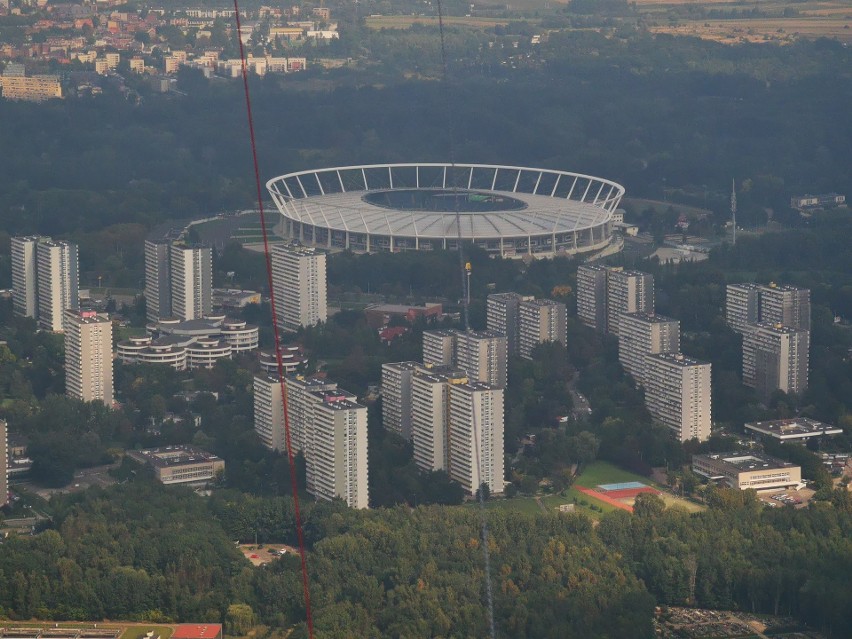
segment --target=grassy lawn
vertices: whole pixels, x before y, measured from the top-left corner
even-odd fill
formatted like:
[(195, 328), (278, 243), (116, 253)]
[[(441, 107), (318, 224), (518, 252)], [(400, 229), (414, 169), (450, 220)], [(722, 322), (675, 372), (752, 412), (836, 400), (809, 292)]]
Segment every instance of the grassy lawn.
[[(514, 497), (506, 499), (492, 499), (486, 502), (486, 508), (496, 510), (500, 510), (520, 512), (528, 514), (540, 514), (543, 512), (533, 497)], [(470, 506), (478, 507), (478, 501), (473, 501)]]
[(170, 626), (152, 625), (129, 626), (119, 639), (144, 639), (144, 638), (148, 632), (153, 631), (155, 637), (159, 636), (162, 639), (170, 639), (174, 629)]
[[(699, 512), (705, 510), (705, 506), (677, 497), (667, 492), (664, 487), (646, 477), (627, 471), (607, 462), (601, 461), (596, 461), (586, 467), (576, 481), (576, 485), (586, 488), (595, 489), (598, 485), (610, 483), (619, 483), (635, 481), (645, 484), (661, 491), (661, 497), (668, 507), (676, 505), (684, 508), (689, 512)], [(602, 505), (606, 513), (615, 508), (601, 502), (595, 502), (599, 505)], [(578, 499), (582, 496), (588, 500), (589, 496), (575, 491)]]
[[(545, 496), (542, 500), (548, 511), (556, 511), (560, 505), (574, 503), (576, 498), (575, 511), (586, 515), (593, 519), (598, 519), (605, 513), (616, 509), (609, 504), (593, 499), (572, 487), (566, 490), (564, 497), (562, 494)], [(580, 501), (585, 501), (590, 504), (593, 503), (601, 508), (601, 511), (593, 510), (587, 505), (581, 505)]]
[(144, 327), (124, 326), (126, 327), (114, 327), (114, 334), (117, 341), (127, 340), (131, 337), (138, 337), (147, 335)]
[(576, 484), (583, 487), (593, 489), (602, 484), (615, 483), (621, 483), (635, 481), (657, 488), (662, 488), (648, 478), (622, 469), (610, 463), (602, 461), (595, 461), (587, 466), (576, 480)]
[(668, 507), (674, 506), (678, 506), (686, 510), (691, 513), (706, 511), (706, 506), (684, 499), (675, 496), (665, 492), (663, 492), (661, 497)]

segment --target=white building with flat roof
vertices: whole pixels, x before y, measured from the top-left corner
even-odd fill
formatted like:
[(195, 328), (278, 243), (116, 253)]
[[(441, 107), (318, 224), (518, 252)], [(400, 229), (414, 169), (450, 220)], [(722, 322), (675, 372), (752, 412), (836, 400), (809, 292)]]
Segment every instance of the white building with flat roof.
[(37, 262), (38, 317), (39, 328), (54, 332), (63, 332), (63, 315), (65, 310), (79, 308), (78, 246), (67, 242), (44, 239), (36, 244)]
[(519, 306), (522, 301), (529, 298), (513, 292), (491, 294), (487, 296), (487, 330), (505, 335), (507, 339), (507, 350), (509, 355), (518, 356), (520, 351), (519, 332), (520, 328), (519, 319)]
[(112, 324), (107, 315), (99, 315), (93, 311), (79, 311), (68, 308), (63, 314), (64, 324), (66, 391), (66, 396), (83, 401), (100, 401), (108, 406), (112, 406), (114, 397), (113, 376)]
[(456, 367), (466, 372), (471, 381), (483, 382), (496, 386), (505, 387), (507, 382), (507, 339), (504, 334), (487, 331), (476, 331), (458, 332), (456, 336), (453, 362)]
[(190, 320), (203, 318), (212, 314), (212, 251), (210, 247), (200, 246), (191, 246), (177, 243), (171, 245), (170, 256), (172, 307), (172, 315), (183, 320)]
[(386, 363), (382, 365), (382, 381), (381, 385), (383, 425), (385, 429), (398, 435), (410, 442), (412, 431), (412, 382), (415, 371), (426, 369), (417, 362), (404, 362)]
[(695, 473), (739, 490), (752, 489), (759, 491), (789, 488), (796, 488), (802, 485), (800, 467), (761, 453), (738, 453), (734, 452), (705, 455), (693, 455), (692, 468)]
[(450, 385), (467, 383), (467, 376), (461, 371), (437, 373), (425, 370), (416, 373), (412, 379), (412, 440), (413, 454), (416, 465), (425, 472), (447, 469), (448, 460), (447, 453), (447, 441), (449, 425), (449, 399)]
[(787, 285), (779, 285), (773, 282), (767, 285), (748, 283), (728, 284), (726, 291), (726, 321), (733, 330), (742, 334), (750, 330), (751, 325), (763, 322), (778, 324), (799, 330), (809, 331), (811, 324), (810, 290)]
[(11, 258), (13, 297), (13, 310), (16, 315), (30, 318), (38, 319), (38, 303), (37, 244), (44, 239), (49, 239), (36, 236), (11, 237)]
[(467, 494), (474, 495), (482, 484), (486, 484), (492, 494), (502, 494), (504, 483), (504, 463), (503, 450), (504, 428), (504, 390), (485, 383), (474, 383), (452, 385), (449, 389), (449, 432), (447, 440), (448, 472), (451, 478), (460, 484)]
[(150, 322), (155, 322), (162, 318), (172, 316), (171, 270), (170, 265), (171, 242), (167, 238), (158, 240), (146, 240), (144, 245), (145, 263), (145, 283), (146, 319)]
[(454, 361), (457, 336), (459, 332), (453, 329), (447, 330), (428, 330), (423, 332), (422, 339), (422, 354), (423, 364), (428, 367), (434, 366), (439, 367), (452, 366)]
[(271, 257), (273, 286), (279, 329), (289, 331), (293, 331), (327, 321), (327, 281), (326, 254), (313, 248), (296, 245), (280, 245), (273, 248)]
[(805, 442), (811, 438), (838, 435), (843, 433), (844, 429), (804, 417), (797, 417), (785, 419), (753, 422), (743, 424), (746, 431), (760, 438), (768, 438), (783, 443), (788, 441)]
[(531, 359), (533, 350), (538, 344), (550, 342), (558, 342), (567, 347), (567, 310), (565, 304), (545, 299), (523, 300), (519, 305), (519, 355), (527, 359)]
[(671, 429), (673, 435), (682, 443), (694, 439), (705, 441), (710, 438), (712, 421), (711, 376), (711, 364), (693, 359), (678, 353), (660, 353), (646, 356), (645, 381), (645, 398), (647, 409), (654, 418)]
[(351, 508), (365, 509), (369, 507), (367, 424), (367, 408), (346, 398), (328, 396), (321, 402), (316, 404), (312, 426), (309, 432), (309, 445), (305, 456), (307, 471), (307, 491), (318, 499), (329, 500), (340, 498)]
[(263, 374), (254, 376), (253, 382), (254, 404), (254, 428), (264, 446), (271, 450), (286, 452), (286, 444), (283, 403), (282, 383), (276, 374)]
[(607, 281), (611, 268), (596, 264), (583, 264), (578, 267), (577, 274), (577, 287), (576, 294), (578, 319), (587, 326), (601, 333), (605, 333), (607, 329)]
[(752, 326), (743, 334), (743, 384), (755, 388), (760, 396), (766, 401), (775, 389), (788, 393), (800, 394), (806, 390), (808, 383), (809, 349), (809, 332), (766, 322), (761, 322)]
[(735, 331), (742, 334), (747, 330), (750, 325), (759, 322), (760, 298), (760, 286), (753, 283), (742, 283), (738, 284), (728, 284), (726, 288), (726, 323)]
[(646, 377), (647, 355), (661, 353), (678, 353), (680, 349), (680, 321), (665, 316), (644, 312), (622, 314), (619, 338), (619, 360), (627, 373), (631, 375), (637, 384), (644, 385)]
[(619, 336), (621, 316), (626, 313), (637, 312), (654, 312), (654, 280), (652, 275), (637, 271), (627, 271), (611, 269), (607, 273), (607, 332)]
[(761, 287), (760, 298), (760, 320), (764, 322), (777, 323), (802, 331), (810, 331), (811, 321), (810, 290), (788, 285), (779, 285), (773, 282), (768, 285)]

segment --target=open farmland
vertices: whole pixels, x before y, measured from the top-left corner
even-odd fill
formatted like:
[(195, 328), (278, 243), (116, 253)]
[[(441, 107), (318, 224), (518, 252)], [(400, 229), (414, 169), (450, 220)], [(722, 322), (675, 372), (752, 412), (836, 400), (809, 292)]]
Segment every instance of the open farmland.
[[(366, 18), (366, 26), (373, 29), (408, 29), (414, 24), (420, 24), (438, 27), (438, 19), (434, 16), (416, 16), (392, 15), (390, 16), (370, 16)], [(445, 16), (443, 20), (444, 24), (449, 25), (479, 28), (492, 28), (498, 25), (509, 25), (512, 20), (486, 17), (466, 16)]]
[[(852, 7), (848, 2), (836, 1), (789, 2), (785, 0), (756, 3), (732, 2), (728, 0), (703, 0), (698, 3), (675, 0), (639, 0), (637, 4), (640, 12), (649, 20), (648, 27), (651, 32), (685, 36), (695, 36), (724, 43), (753, 42), (773, 42), (783, 44), (804, 38), (813, 39), (821, 37), (833, 38), (845, 42), (852, 42)], [(681, 15), (684, 5), (697, 12), (703, 10), (713, 13), (693, 17)]]

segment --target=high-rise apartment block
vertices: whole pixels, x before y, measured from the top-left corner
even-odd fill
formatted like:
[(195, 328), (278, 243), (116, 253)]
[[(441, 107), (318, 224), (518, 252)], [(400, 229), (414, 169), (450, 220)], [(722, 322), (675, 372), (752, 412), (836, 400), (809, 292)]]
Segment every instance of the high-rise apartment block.
[(68, 309), (63, 312), (65, 340), (66, 394), (70, 397), (83, 401), (101, 401), (109, 407), (113, 402), (113, 387), (112, 324), (108, 317), (89, 311), (80, 311), (73, 309)]
[(284, 428), (282, 384), (277, 374), (263, 374), (254, 376), (253, 386), (254, 402), (254, 426), (259, 438), (266, 448), (281, 452), (286, 452), (286, 441)]
[(472, 381), (480, 381), (499, 386), (505, 386), (507, 381), (507, 340), (506, 335), (492, 331), (470, 331), (464, 332), (451, 329), (441, 330), (423, 331), (423, 364), (428, 367), (455, 367), (463, 370)]
[(327, 397), (316, 405), (312, 427), (307, 431), (310, 437), (306, 454), (307, 491), (318, 499), (330, 500), (341, 497), (350, 508), (369, 508), (367, 425), (367, 408), (343, 397)]
[(459, 332), (450, 328), (449, 330), (432, 330), (424, 331), (422, 337), (422, 354), (423, 364), (428, 367), (434, 366), (439, 367), (452, 366), (455, 357), (456, 339)]
[(726, 323), (735, 331), (742, 334), (747, 330), (749, 325), (757, 323), (759, 319), (761, 286), (753, 283), (744, 283), (740, 284), (728, 284), (726, 290)]
[(423, 471), (446, 470), (452, 479), (460, 483), (468, 494), (474, 494), (482, 483), (486, 483), (493, 494), (503, 493), (503, 457), (504, 419), (503, 390), (488, 384), (469, 381), (465, 373), (459, 370), (449, 370), (434, 372), (424, 369), (415, 373), (412, 380), (412, 440), (415, 462)]
[(790, 327), (795, 329), (809, 331), (811, 323), (810, 290), (772, 283), (765, 285), (750, 283), (728, 284), (726, 294), (726, 321), (733, 330), (742, 334), (749, 330), (749, 326), (761, 322), (766, 322)]
[(536, 345), (547, 342), (558, 342), (565, 346), (567, 345), (567, 310), (564, 304), (550, 300), (543, 299), (539, 300), (534, 299), (521, 302), (519, 306), (519, 355), (527, 359), (531, 359), (533, 350)]
[(577, 274), (577, 314), (579, 321), (601, 333), (606, 333), (607, 312), (606, 308), (607, 292), (607, 280), (610, 269), (602, 265), (590, 264), (585, 264), (578, 267)]
[(637, 312), (654, 312), (654, 281), (652, 275), (636, 271), (609, 270), (607, 277), (607, 332), (619, 336), (621, 316), (626, 313)]
[(37, 259), (38, 321), (42, 329), (54, 332), (63, 332), (63, 316), (65, 309), (79, 309), (78, 245), (45, 239), (36, 244)]
[(398, 435), (409, 441), (411, 440), (412, 422), (412, 382), (415, 371), (426, 370), (424, 366), (416, 362), (410, 362), (386, 363), (382, 365), (382, 382), (381, 386), (382, 400), (382, 413), (383, 425), (385, 429)]
[(449, 428), (449, 394), (451, 385), (467, 383), (467, 376), (461, 371), (449, 371), (443, 372), (420, 371), (412, 377), (412, 443), (414, 460), (418, 467), (427, 472), (437, 470), (446, 470), (448, 463), (447, 450), (447, 440)]
[(337, 383), (327, 379), (306, 378), (302, 376), (286, 377), (285, 383), (287, 395), (291, 442), (295, 451), (300, 450), (307, 451), (309, 440), (309, 429), (313, 422), (314, 410), (318, 402), (323, 401), (325, 397), (343, 397), (352, 401), (356, 400), (355, 396), (350, 393), (338, 389)]
[[(337, 388), (337, 384), (329, 380), (309, 379), (299, 376), (286, 378), (285, 382), (292, 452), (302, 451), (305, 456), (308, 492), (318, 499), (330, 500), (341, 497), (352, 508), (365, 508), (369, 507), (367, 440), (367, 408), (357, 403), (352, 394)], [(255, 406), (255, 429), (265, 446), (274, 450), (286, 451), (286, 440), (281, 385), (276, 374), (254, 376)]]
[(212, 313), (212, 251), (210, 247), (192, 246), (176, 243), (170, 247), (170, 279), (172, 299), (171, 307), (172, 315), (183, 320), (199, 319), (208, 316)]
[(772, 283), (761, 288), (760, 311), (760, 321), (775, 323), (802, 331), (810, 331), (811, 321), (810, 290), (787, 285), (779, 285)]
[(449, 394), (449, 433), (447, 438), (448, 452), (448, 475), (463, 487), (466, 493), (473, 495), (484, 483), (492, 494), (502, 494), (504, 481), (503, 441), (504, 437), (504, 390), (485, 383), (474, 382), (451, 386)]
[(171, 242), (167, 239), (145, 240), (145, 285), (146, 317), (149, 322), (156, 322), (160, 319), (172, 316), (171, 271), (170, 264)]
[(487, 331), (476, 331), (458, 332), (455, 345), (454, 366), (466, 372), (471, 381), (483, 382), (500, 387), (505, 387), (507, 380), (507, 339), (504, 334), (485, 330)]
[(294, 245), (281, 245), (273, 248), (271, 261), (274, 292), (279, 328), (288, 331), (296, 331), (301, 327), (311, 326), (327, 321), (327, 291), (326, 254), (313, 248)]
[(527, 298), (513, 292), (491, 294), (487, 296), (487, 326), (488, 330), (506, 335), (507, 341), (507, 348), (509, 355), (517, 356), (520, 352), (519, 332), (520, 328), (519, 319), (519, 304)]
[(654, 312), (654, 285), (653, 276), (637, 271), (625, 271), (618, 267), (608, 267), (600, 265), (583, 265), (578, 268), (577, 277), (577, 308), (578, 318), (586, 325), (600, 332), (619, 334), (620, 318), (622, 314), (636, 312)]
[(11, 258), (14, 314), (21, 316), (38, 319), (38, 304), (37, 245), (42, 238), (31, 236), (29, 237), (11, 237)]
[(682, 443), (692, 439), (705, 442), (710, 437), (712, 420), (711, 409), (711, 367), (709, 363), (692, 359), (678, 353), (662, 353), (646, 356), (645, 392), (646, 406), (653, 417), (671, 429), (674, 436)]
[(74, 244), (52, 240), (48, 237), (12, 237), (11, 244), (14, 312), (19, 315), (36, 319), (41, 329), (56, 332), (63, 332), (63, 314), (66, 309), (75, 309), (79, 307), (78, 247)]
[(755, 388), (763, 399), (767, 399), (775, 389), (779, 389), (785, 392), (798, 394), (804, 392), (808, 385), (809, 341), (809, 332), (769, 322), (761, 322), (754, 325), (743, 336), (743, 384)]
[(678, 353), (680, 349), (680, 325), (678, 320), (645, 312), (623, 314), (621, 320), (619, 339), (619, 359), (626, 372), (630, 374), (638, 384), (644, 385), (646, 376), (647, 355), (662, 353)]

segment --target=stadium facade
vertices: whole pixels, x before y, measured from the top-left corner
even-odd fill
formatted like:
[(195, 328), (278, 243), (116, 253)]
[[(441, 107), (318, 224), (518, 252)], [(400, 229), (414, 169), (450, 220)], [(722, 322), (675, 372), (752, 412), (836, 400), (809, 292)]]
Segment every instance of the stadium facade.
[(463, 242), (471, 242), (492, 254), (507, 257), (569, 255), (596, 252), (609, 246), (612, 233), (612, 217), (624, 194), (624, 187), (609, 180), (575, 173), (535, 168), (476, 164), (416, 163), (350, 166), (303, 171), (272, 178), (266, 185), (282, 217), (279, 233), (308, 245), (327, 249), (365, 252), (455, 249), (460, 235)]

